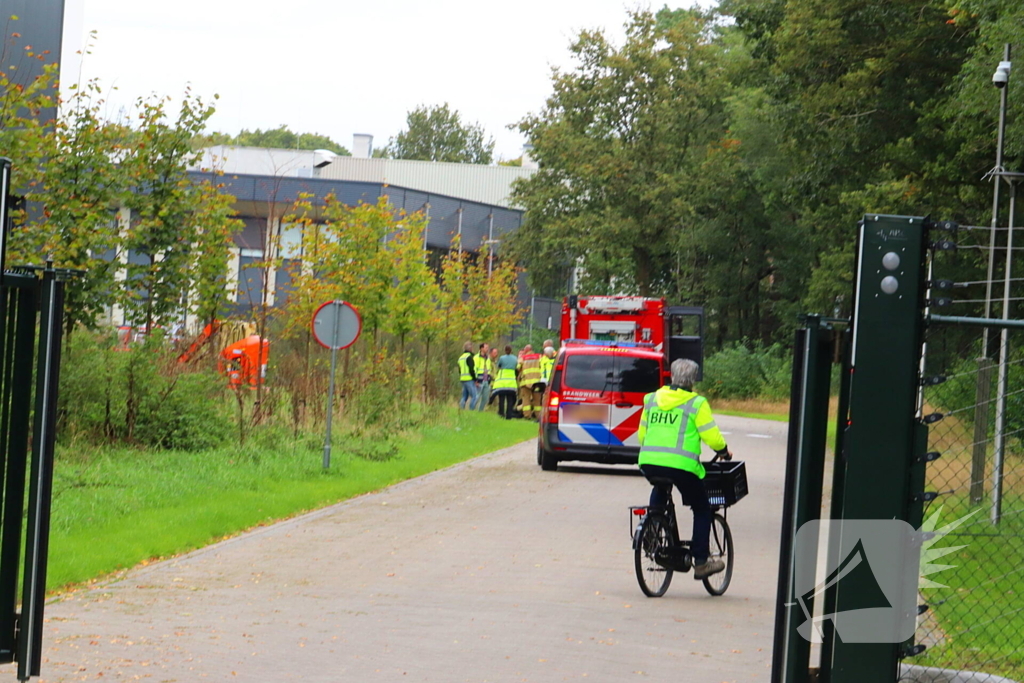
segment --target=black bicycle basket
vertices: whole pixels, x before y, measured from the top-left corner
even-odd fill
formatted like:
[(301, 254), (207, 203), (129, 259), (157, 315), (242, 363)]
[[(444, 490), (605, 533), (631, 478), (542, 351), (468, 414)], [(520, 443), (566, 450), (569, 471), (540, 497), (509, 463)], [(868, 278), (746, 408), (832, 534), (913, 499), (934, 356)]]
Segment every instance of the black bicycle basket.
[(706, 473), (703, 482), (710, 504), (714, 506), (731, 506), (748, 494), (748, 485), (744, 461), (717, 462), (704, 462)]

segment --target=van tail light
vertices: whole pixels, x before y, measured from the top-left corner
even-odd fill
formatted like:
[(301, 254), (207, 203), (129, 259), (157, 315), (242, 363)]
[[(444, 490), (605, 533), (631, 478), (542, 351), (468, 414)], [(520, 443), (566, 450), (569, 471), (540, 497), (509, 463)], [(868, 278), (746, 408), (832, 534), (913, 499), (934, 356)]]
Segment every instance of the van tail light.
[(558, 423), (558, 409), (560, 401), (560, 395), (553, 390), (549, 393), (547, 411), (548, 409), (548, 423)]

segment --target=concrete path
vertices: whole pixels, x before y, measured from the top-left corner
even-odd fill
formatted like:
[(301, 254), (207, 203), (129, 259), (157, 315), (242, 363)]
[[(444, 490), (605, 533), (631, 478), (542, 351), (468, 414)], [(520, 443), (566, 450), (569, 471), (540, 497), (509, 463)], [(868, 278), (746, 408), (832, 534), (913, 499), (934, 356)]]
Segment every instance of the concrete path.
[(545, 473), (535, 464), (535, 445), (532, 441), (290, 521), (261, 529), (182, 557), (130, 571), (120, 579), (48, 605), (43, 681), (113, 680), (180, 681), (403, 681), (456, 682), (653, 680), (707, 683), (769, 680), (785, 450), (786, 424), (721, 416), (717, 419), (736, 455), (747, 462), (752, 493), (729, 513), (736, 543), (737, 566), (729, 593), (712, 599), (690, 575), (677, 575), (665, 598), (646, 599), (634, 580), (627, 505), (645, 503), (650, 487), (629, 468), (602, 468), (569, 464)]

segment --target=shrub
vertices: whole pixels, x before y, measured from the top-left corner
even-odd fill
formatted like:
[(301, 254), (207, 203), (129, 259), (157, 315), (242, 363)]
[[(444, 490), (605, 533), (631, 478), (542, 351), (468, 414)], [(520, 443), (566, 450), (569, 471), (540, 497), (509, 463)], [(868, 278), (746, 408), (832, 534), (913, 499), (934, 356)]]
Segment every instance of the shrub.
[(121, 351), (117, 349), (112, 335), (76, 330), (69, 340), (62, 366), (60, 397), (61, 438), (65, 441), (82, 439), (94, 443), (119, 443), (140, 444), (169, 449), (200, 450), (222, 444), (231, 435), (231, 418), (227, 406), (223, 378), (211, 371), (191, 371), (177, 363), (173, 353), (157, 338)]
[(726, 347), (705, 359), (704, 370), (704, 380), (700, 383), (699, 390), (710, 398), (729, 398), (746, 399), (760, 397), (769, 399), (784, 400), (789, 396), (792, 362), (786, 350), (778, 343), (767, 348), (758, 343), (752, 349), (739, 343)]

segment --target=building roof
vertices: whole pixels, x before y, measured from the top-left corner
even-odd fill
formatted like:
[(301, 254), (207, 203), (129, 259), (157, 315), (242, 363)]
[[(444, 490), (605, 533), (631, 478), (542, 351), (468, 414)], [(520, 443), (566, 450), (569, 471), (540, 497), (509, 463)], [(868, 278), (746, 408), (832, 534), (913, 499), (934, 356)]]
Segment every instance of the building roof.
[(510, 197), (514, 180), (531, 176), (537, 170), (522, 167), (334, 156), (312, 151), (237, 147), (221, 145), (204, 149), (197, 168), (219, 170), (226, 172), (272, 176), (311, 177), (334, 180), (365, 182), (394, 186), (502, 207), (513, 207)]

